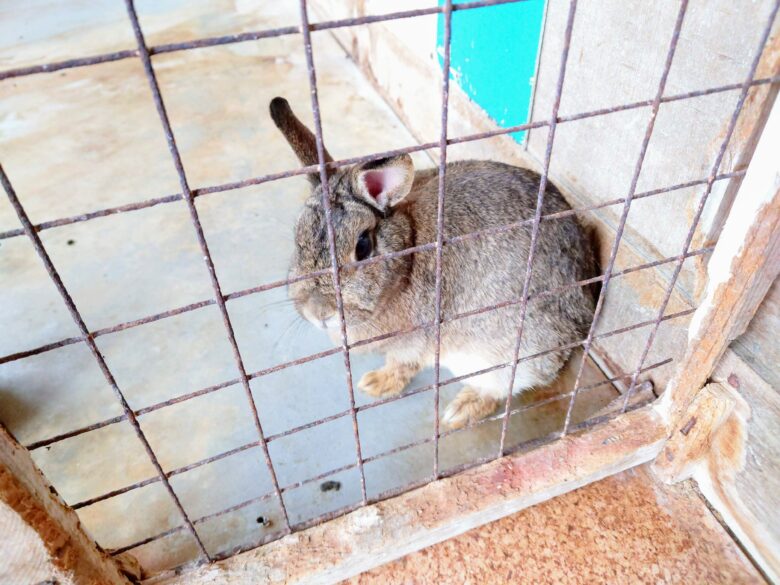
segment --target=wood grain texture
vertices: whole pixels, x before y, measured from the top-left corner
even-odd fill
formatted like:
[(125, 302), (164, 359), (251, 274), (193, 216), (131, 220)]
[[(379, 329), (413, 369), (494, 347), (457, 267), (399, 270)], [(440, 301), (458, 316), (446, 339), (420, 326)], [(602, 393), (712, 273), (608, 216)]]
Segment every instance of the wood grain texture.
[[(691, 322), (688, 348), (658, 407), (668, 418), (672, 430), (671, 439), (654, 465), (663, 478), (672, 481), (692, 475), (707, 498), (770, 578), (780, 580), (780, 536), (777, 528), (778, 492), (776, 464), (780, 450), (776, 432), (780, 421), (779, 396), (728, 347), (746, 329), (780, 270), (780, 165), (776, 154), (780, 149), (780, 107), (774, 105), (708, 267), (709, 280), (704, 297)], [(705, 423), (704, 432), (695, 431), (691, 437), (679, 437), (698, 416)], [(717, 382), (699, 391), (711, 375)], [(729, 413), (726, 394), (731, 394), (733, 405)]]
[(679, 428), (694, 397), (710, 375), (721, 356), (732, 341), (742, 334), (780, 271), (780, 168), (777, 155), (780, 150), (780, 107), (775, 105), (760, 140), (731, 212), (708, 265), (709, 280), (704, 297), (691, 321), (688, 347), (664, 396), (664, 406), (668, 408), (673, 427)]
[(509, 456), (430, 484), (392, 499), (360, 509), (355, 512), (209, 566), (193, 569), (181, 575), (162, 576), (151, 581), (168, 585), (229, 584), (264, 582), (278, 584), (307, 583), (334, 583), (427, 546), (652, 459), (661, 447), (667, 431), (651, 406), (622, 415), (582, 434), (567, 437), (526, 453)]
[(685, 416), (683, 425), (674, 432), (653, 464), (653, 470), (664, 482), (673, 483), (689, 478), (702, 460), (721, 454), (712, 452), (718, 433), (735, 406), (731, 393), (719, 384), (708, 384), (695, 397)]
[(780, 394), (757, 374), (733, 350), (727, 350), (711, 377), (723, 387), (729, 388), (738, 399), (737, 406), (713, 445), (712, 456), (695, 471), (694, 476), (709, 502), (721, 515), (746, 549), (771, 579), (780, 583), (780, 476), (777, 465), (780, 460), (780, 437), (777, 432), (780, 427)]
[(776, 279), (747, 329), (731, 346), (732, 350), (743, 360), (776, 391), (780, 393), (780, 370), (778, 366), (780, 362), (780, 336), (778, 332), (780, 328), (780, 279)]

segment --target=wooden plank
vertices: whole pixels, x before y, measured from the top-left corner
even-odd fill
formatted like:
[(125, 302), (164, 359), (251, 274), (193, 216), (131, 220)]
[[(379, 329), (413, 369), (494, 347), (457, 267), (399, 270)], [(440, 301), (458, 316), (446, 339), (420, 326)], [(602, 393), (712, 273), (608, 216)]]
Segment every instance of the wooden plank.
[(653, 402), (656, 398), (652, 382), (649, 379), (638, 385), (629, 398), (629, 403), (625, 406), (625, 398), (622, 394), (625, 393), (625, 384), (615, 384), (621, 387), (621, 396), (619, 395), (608, 404), (593, 415), (593, 418), (607, 417), (616, 415), (623, 412), (624, 408), (633, 409)]
[[(572, 47), (576, 47), (576, 66), (567, 70), (561, 109), (563, 115), (650, 99), (656, 90), (680, 2), (611, 1), (607, 2), (580, 2), (577, 9)], [(728, 0), (689, 3), (665, 94), (673, 95), (741, 81), (749, 67), (774, 4), (773, 0), (756, 0), (749, 11)], [(627, 192), (649, 111), (645, 108), (559, 125), (552, 160), (552, 175), (557, 184), (570, 185), (577, 195), (591, 201), (621, 197)], [(739, 92), (725, 92), (662, 104), (639, 180), (639, 192), (705, 177), (721, 143)], [(651, 260), (678, 253), (690, 225), (690, 211), (702, 192), (697, 187), (634, 203), (627, 224), (635, 231), (633, 244)], [(567, 1), (549, 1), (533, 116), (539, 121), (549, 114), (555, 94), (557, 67), (567, 15)], [(751, 89), (720, 172), (745, 168), (777, 90), (770, 85)], [(716, 182), (693, 242), (695, 247), (712, 244), (733, 199), (732, 181)], [(780, 61), (780, 36), (774, 34), (762, 55), (757, 77), (776, 75)], [(679, 284), (693, 294), (703, 274), (688, 263)], [(540, 156), (545, 152), (546, 130), (532, 130), (528, 152)], [(615, 225), (620, 215), (620, 207), (606, 208), (603, 220)], [(645, 31), (641, 36), (633, 33), (636, 26)], [(658, 218), (663, 218), (663, 229), (658, 229)]]
[(667, 409), (673, 427), (679, 427), (694, 396), (702, 387), (730, 343), (744, 331), (780, 270), (780, 169), (777, 154), (780, 150), (780, 108), (776, 103), (763, 131), (754, 156), (712, 256), (708, 264), (709, 279), (704, 297), (691, 321), (688, 347), (663, 397), (663, 407)]
[(777, 472), (777, 463), (780, 459), (780, 437), (776, 431), (780, 426), (780, 394), (760, 377), (733, 350), (727, 350), (711, 377), (724, 388), (730, 388), (737, 400), (737, 408), (714, 444), (714, 456), (695, 472), (694, 476), (707, 500), (720, 514), (744, 547), (772, 580), (780, 583), (780, 476)]
[[(709, 281), (703, 300), (692, 319), (687, 350), (659, 406), (672, 425), (672, 439), (654, 465), (665, 479), (672, 481), (692, 475), (707, 499), (770, 578), (780, 581), (780, 532), (777, 528), (780, 502), (780, 477), (771, 469), (780, 454), (780, 442), (776, 435), (780, 417), (780, 396), (727, 346), (746, 329), (780, 270), (780, 168), (777, 157), (780, 146), (780, 108), (775, 104), (760, 139), (754, 156), (708, 266)], [(705, 433), (693, 437), (691, 446), (680, 435), (697, 416), (705, 421)], [(722, 393), (728, 391), (733, 399), (733, 409), (727, 414), (727, 399), (713, 400), (709, 390), (717, 386)], [(697, 391), (711, 375), (718, 383), (706, 387), (703, 394)], [(665, 460), (669, 452), (680, 461)]]
[[(740, 117), (730, 145), (731, 168), (742, 169), (748, 167), (754, 155), (759, 140), (780, 90), (780, 85), (775, 83), (754, 88)], [(735, 179), (720, 186), (715, 191), (715, 195), (722, 191), (722, 195), (715, 211), (704, 216), (702, 240), (708, 242), (716, 242), (724, 225), (742, 183), (741, 179)], [(780, 68), (780, 34), (775, 33), (769, 37), (756, 73), (756, 78), (775, 76)]]
[(733, 343), (731, 347), (742, 359), (774, 389), (780, 393), (780, 370), (778, 366), (780, 362), (780, 336), (778, 332), (780, 328), (780, 279), (776, 279), (744, 334)]
[(772, 581), (780, 583), (780, 475), (776, 473), (774, 462), (780, 458), (780, 440), (776, 432), (780, 424), (780, 395), (771, 388), (732, 351), (728, 349), (713, 375), (713, 381), (697, 394), (685, 417), (686, 423), (674, 433), (653, 464), (653, 471), (663, 480), (670, 483), (691, 477), (696, 481), (701, 492), (757, 564)]
[(528, 452), (509, 456), (430, 484), (397, 497), (363, 508), (322, 525), (318, 525), (261, 547), (208, 566), (199, 567), (179, 575), (162, 575), (148, 582), (168, 585), (229, 584), (267, 582), (278, 584), (307, 583), (334, 583), (489, 522), (652, 459), (660, 450), (667, 433), (661, 419), (651, 406), (622, 415), (583, 433), (566, 437)]
[[(365, 26), (335, 29), (331, 32), (350, 58), (354, 60), (382, 97), (417, 140), (422, 143), (437, 141), (440, 131), (440, 117), (430, 115), (441, 107), (441, 67), (436, 57), (437, 15), (377, 23)], [(531, 157), (509, 136), (499, 136), (488, 139), (448, 146), (448, 160), (459, 160), (471, 158), (500, 160), (507, 163), (530, 167), (536, 164), (535, 159)], [(496, 130), (499, 126), (455, 84), (450, 87), (448, 132), (450, 137)], [(319, 19), (326, 20), (348, 16), (355, 17), (420, 7), (415, 1), (378, 0), (368, 3), (358, 0), (311, 0), (310, 7)], [(438, 150), (428, 152), (434, 162), (438, 161)]]
[(0, 583), (57, 583), (79, 585), (103, 584), (118, 585), (129, 583), (113, 560), (99, 549), (81, 528), (76, 513), (65, 505), (34, 464), (28, 452), (0, 425), (0, 535)]

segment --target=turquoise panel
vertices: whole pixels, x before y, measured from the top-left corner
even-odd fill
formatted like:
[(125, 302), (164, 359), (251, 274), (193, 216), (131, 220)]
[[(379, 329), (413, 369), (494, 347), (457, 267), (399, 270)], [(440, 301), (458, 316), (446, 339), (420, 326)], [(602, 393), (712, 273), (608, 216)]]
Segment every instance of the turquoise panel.
[[(529, 0), (522, 2), (452, 12), (451, 77), (469, 97), (491, 116), (502, 128), (526, 123), (529, 114), (545, 5), (545, 0)], [(439, 15), (439, 21), (437, 45), (440, 63), (443, 57), (443, 15)], [(517, 142), (523, 142), (525, 131), (511, 134)], [(459, 0), (453, 4), (463, 3)]]

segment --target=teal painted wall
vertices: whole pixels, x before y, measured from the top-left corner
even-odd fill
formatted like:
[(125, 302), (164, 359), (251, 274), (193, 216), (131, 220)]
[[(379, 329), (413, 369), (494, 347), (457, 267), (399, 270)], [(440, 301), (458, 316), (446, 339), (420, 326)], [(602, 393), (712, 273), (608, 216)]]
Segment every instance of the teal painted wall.
[[(465, 93), (493, 118), (502, 128), (525, 123), (529, 114), (545, 5), (545, 0), (528, 0), (523, 2), (452, 12), (451, 77)], [(437, 47), (441, 65), (443, 57), (443, 15), (439, 15)], [(517, 142), (522, 142), (526, 132), (518, 132), (511, 134)], [(465, 0), (455, 0), (454, 5)]]

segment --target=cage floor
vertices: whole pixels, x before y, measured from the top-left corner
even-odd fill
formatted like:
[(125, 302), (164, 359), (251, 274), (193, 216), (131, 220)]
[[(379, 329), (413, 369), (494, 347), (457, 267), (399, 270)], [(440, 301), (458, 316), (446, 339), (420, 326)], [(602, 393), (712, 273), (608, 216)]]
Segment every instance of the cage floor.
[(757, 584), (766, 582), (736, 543), (715, 519), (689, 482), (670, 486), (659, 483), (645, 465), (605, 479), (513, 515), (483, 526), (353, 578), (349, 585), (390, 585), (401, 584), (432, 585), (442, 583), (525, 583), (568, 585), (591, 583), (706, 583)]
[[(139, 60), (130, 59), (0, 83), (0, 159), (34, 223), (179, 192), (177, 179)], [(192, 189), (295, 168), (298, 164), (267, 116), (268, 101), (276, 95), (286, 96), (307, 122), (312, 121), (303, 48), (299, 34), (272, 39), (156, 56), (154, 62)], [(213, 297), (184, 203), (176, 202), (43, 231), (40, 235), (91, 331)], [(131, 408), (137, 410), (238, 376), (218, 310), (210, 306), (96, 339)], [(225, 294), (284, 278), (292, 244), (292, 225), (308, 188), (303, 177), (200, 197), (196, 202)], [(120, 415), (120, 407), (84, 344), (74, 344), (0, 366), (0, 419), (24, 445)], [(0, 65), (10, 68), (135, 47), (121, 1), (87, 3), (38, 1), (0, 4)], [(325, 140), (336, 157), (351, 157), (414, 144), (413, 138), (327, 32), (317, 32), (314, 39)], [(237, 384), (138, 417), (166, 472), (257, 440), (241, 384)], [(119, 422), (33, 451), (34, 459), (66, 502), (72, 505), (156, 475), (129, 423)], [(0, 241), (0, 331), (0, 354), (7, 355), (78, 334), (28, 240), (17, 237)], [(266, 435), (276, 434), (349, 408), (342, 356), (338, 354), (254, 379), (251, 385)], [(201, 1), (136, 2), (149, 44), (297, 24), (295, 2)], [(284, 287), (227, 302), (246, 369), (251, 372), (331, 348), (326, 336), (298, 319), (286, 299)], [(252, 448), (171, 477), (171, 482), (191, 518), (202, 518), (270, 492), (271, 484), (259, 448)], [(180, 525), (182, 520), (159, 481), (77, 510), (85, 528), (107, 549), (121, 548)], [(270, 452), (282, 487), (355, 462), (355, 446), (348, 416), (270, 442)], [(358, 422), (365, 458), (433, 435), (433, 397), (430, 391), (359, 413)], [(211, 555), (250, 545), (280, 529), (279, 510), (273, 498), (197, 523), (197, 529)], [(294, 524), (360, 501), (359, 477), (353, 468), (313, 483), (285, 490), (284, 499)], [(432, 470), (432, 444), (424, 444), (365, 465), (368, 497), (427, 478)], [(494, 422), (441, 440), (442, 471), (495, 452), (501, 423)], [(196, 558), (194, 539), (184, 530), (131, 550), (150, 573)], [(560, 429), (568, 401), (560, 400), (514, 415), (509, 440), (515, 445)], [(608, 383), (580, 395), (574, 421), (585, 419), (616, 397), (616, 390)], [(527, 404), (571, 389), (573, 375), (570, 370), (553, 386), (517, 398)], [(354, 378), (382, 363), (379, 355), (354, 355)], [(20, 227), (6, 199), (0, 199), (0, 232)], [(589, 361), (583, 384), (603, 381), (604, 375)], [(442, 409), (460, 388), (455, 384), (442, 387)], [(411, 386), (431, 383), (431, 372), (422, 372)], [(416, 155), (417, 167), (432, 165), (423, 153)], [(372, 400), (357, 392), (358, 406)]]

